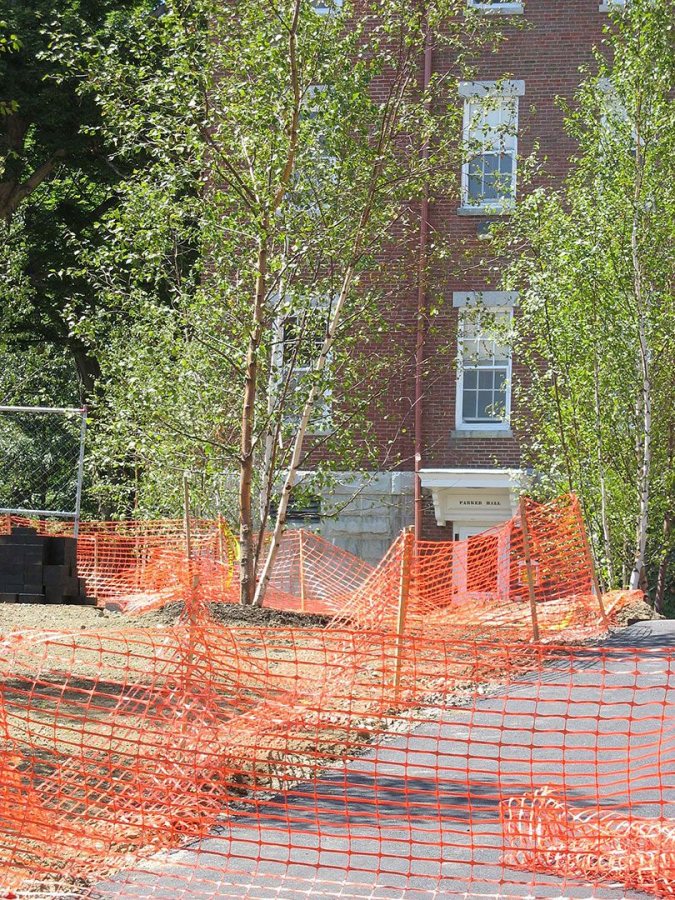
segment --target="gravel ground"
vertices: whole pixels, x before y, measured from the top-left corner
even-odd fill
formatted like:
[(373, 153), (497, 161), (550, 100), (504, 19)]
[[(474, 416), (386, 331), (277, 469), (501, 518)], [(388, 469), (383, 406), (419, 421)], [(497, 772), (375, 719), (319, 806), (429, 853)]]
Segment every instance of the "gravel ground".
[[(0, 604), (0, 635), (21, 630), (64, 631), (114, 629), (129, 627), (160, 627), (174, 624), (180, 617), (184, 607), (182, 603), (171, 603), (159, 610), (139, 615), (126, 615), (110, 609), (72, 605), (41, 604)], [(261, 609), (225, 603), (211, 604), (211, 613), (216, 622), (229, 626), (292, 627), (314, 628), (327, 626), (331, 620), (330, 616), (284, 611), (266, 608)], [(644, 601), (638, 601), (620, 609), (614, 619), (615, 626), (624, 627), (639, 622), (665, 618)]]
[(115, 628), (126, 623), (124, 616), (93, 607), (71, 605), (14, 603), (16, 604), (0, 604), (0, 634), (6, 634), (10, 632), (29, 630), (62, 631), (108, 628)]
[(632, 625), (644, 621), (664, 619), (665, 617), (656, 612), (649, 604), (642, 600), (631, 604), (619, 610), (615, 618), (615, 624), (622, 627)]

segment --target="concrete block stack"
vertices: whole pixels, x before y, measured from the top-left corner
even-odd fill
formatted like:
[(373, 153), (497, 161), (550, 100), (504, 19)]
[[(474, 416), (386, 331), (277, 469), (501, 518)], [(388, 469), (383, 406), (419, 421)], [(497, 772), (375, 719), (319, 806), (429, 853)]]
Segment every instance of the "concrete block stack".
[(0, 603), (35, 603), (97, 605), (95, 598), (87, 597), (85, 580), (77, 575), (77, 539), (70, 537), (40, 535), (35, 529), (27, 527), (15, 527), (9, 535), (0, 535)]

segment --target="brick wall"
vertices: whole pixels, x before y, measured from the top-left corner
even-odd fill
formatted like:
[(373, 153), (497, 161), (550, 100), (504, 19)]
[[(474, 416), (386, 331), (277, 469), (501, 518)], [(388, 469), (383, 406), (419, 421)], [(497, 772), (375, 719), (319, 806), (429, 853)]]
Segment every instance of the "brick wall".
[[(609, 17), (598, 9), (598, 0), (525, 0), (525, 15), (512, 18), (518, 25), (512, 28), (507, 17), (498, 17), (505, 39), (496, 53), (487, 52), (475, 61), (475, 80), (522, 79), (525, 83), (525, 94), (519, 102), (518, 143), (519, 155), (526, 156), (532, 152), (535, 142), (539, 143), (539, 155), (545, 164), (545, 177), (552, 185), (561, 182), (575, 148), (563, 130), (563, 113), (558, 104), (558, 98), (572, 100), (580, 80), (579, 67), (593, 65), (593, 47), (600, 42)], [(458, 311), (451, 308), (452, 291), (483, 290), (496, 287), (477, 264), (463, 274), (460, 253), (448, 267), (453, 272), (447, 279), (440, 273), (443, 295), (442, 312), (427, 343), (427, 353), (433, 374), (426, 388), (424, 417), (425, 447), (423, 461), (424, 466), (472, 467), (517, 466), (519, 461), (517, 438), (459, 438), (451, 436), (455, 426), (455, 372), (447, 352), (447, 341), (455, 349)], [(460, 197), (455, 196), (436, 201), (431, 206), (431, 230), (443, 235), (458, 247), (473, 249), (478, 255), (483, 245), (476, 236), (477, 223), (490, 221), (490, 216), (461, 216), (457, 213)], [(443, 72), (452, 71), (452, 60), (436, 56), (433, 70)], [(514, 381), (524, 374), (516, 359), (513, 369)], [(434, 366), (436, 356), (443, 360)], [(413, 397), (414, 383), (408, 389)]]
[[(476, 81), (517, 79), (525, 82), (525, 95), (519, 98), (518, 156), (529, 156), (537, 142), (544, 167), (541, 180), (552, 185), (561, 183), (576, 147), (564, 132), (560, 98), (571, 102), (581, 79), (580, 67), (594, 68), (593, 48), (599, 44), (609, 20), (606, 12), (599, 11), (599, 0), (525, 0), (525, 14), (515, 17), (487, 16), (486, 27), (495, 22), (505, 36), (496, 53), (488, 50), (474, 60)], [(452, 291), (478, 291), (498, 288), (478, 263), (481, 248), (489, 249), (477, 237), (477, 225), (490, 220), (491, 216), (458, 216), (459, 190), (456, 195), (433, 199), (430, 210), (431, 235), (440, 236), (458, 249), (454, 258), (433, 274), (429, 287), (440, 310), (426, 343), (428, 373), (425, 379), (423, 468), (518, 467), (520, 460), (518, 436), (454, 437), (455, 421), (456, 352), (458, 312), (452, 305)], [(407, 286), (399, 281), (395, 298), (388, 296), (385, 314), (400, 327), (395, 339), (407, 362), (399, 364), (392, 374), (387, 407), (392, 415), (385, 421), (376, 417), (372, 427), (382, 448), (382, 461), (397, 459), (400, 470), (411, 471), (414, 457), (414, 356), (417, 303), (416, 284), (412, 278)], [(424, 538), (451, 540), (453, 528), (436, 526), (431, 496), (424, 496)], [(400, 247), (391, 250), (392, 260), (414, 255), (416, 235), (399, 235)], [(452, 72), (454, 60), (436, 52), (433, 62), (433, 72)], [(514, 381), (526, 375), (515, 359), (512, 372)], [(463, 266), (467, 251), (475, 254), (470, 267)]]

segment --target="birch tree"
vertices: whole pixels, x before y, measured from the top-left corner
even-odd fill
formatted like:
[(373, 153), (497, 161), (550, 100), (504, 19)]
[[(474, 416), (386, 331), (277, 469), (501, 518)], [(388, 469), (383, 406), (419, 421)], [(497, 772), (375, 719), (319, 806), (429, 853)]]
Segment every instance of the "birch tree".
[[(130, 465), (147, 484), (170, 469), (175, 484), (178, 466), (224, 475), (229, 504), (239, 522), (242, 603), (262, 603), (291, 502), (304, 488), (298, 473), (310, 469), (317, 479), (334, 468), (351, 470), (389, 463), (369, 435), (379, 396), (385, 396), (392, 373), (414, 363), (414, 341), (400, 339), (403, 326), (396, 314), (400, 291), (416, 287), (420, 197), (453, 191), (460, 161), (457, 80), (467, 76), (469, 55), (493, 35), (485, 17), (467, 15), (465, 0), (433, 0), (421, 7), (398, 0), (318, 5), (308, 0), (253, 0), (224, 4), (203, 0), (166, 2), (152, 16), (140, 0), (134, 17), (111, 19), (116, 41), (93, 39), (83, 52), (70, 45), (67, 33), (54, 36), (54, 48), (72, 58), (84, 92), (94, 92), (103, 114), (105, 136), (116, 139), (120, 161), (143, 149), (149, 162), (118, 188), (124, 199), (107, 220), (108, 246), (82, 255), (82, 269), (106, 298), (107, 310), (124, 310), (123, 328), (84, 319), (74, 326), (83, 339), (100, 349), (103, 369), (100, 428), (103, 465)], [(425, 47), (455, 59), (456, 72), (421, 85)], [(172, 267), (172, 249), (181, 263), (194, 252), (194, 265)], [(161, 285), (168, 302), (157, 303), (156, 286)]]
[(529, 429), (530, 461), (550, 489), (572, 489), (581, 494), (607, 584), (644, 588), (671, 551), (668, 523), (672, 514), (673, 463), (669, 437), (673, 426), (673, 228), (675, 217), (675, 112), (672, 89), (674, 62), (672, 7), (663, 0), (635, 0), (614, 14), (597, 57), (597, 72), (586, 75), (573, 105), (567, 111), (567, 127), (579, 146), (569, 176), (560, 192), (535, 187), (523, 201), (497, 243), (514, 256), (506, 281), (521, 291), (519, 355), (527, 361), (533, 380), (521, 391), (534, 417)]

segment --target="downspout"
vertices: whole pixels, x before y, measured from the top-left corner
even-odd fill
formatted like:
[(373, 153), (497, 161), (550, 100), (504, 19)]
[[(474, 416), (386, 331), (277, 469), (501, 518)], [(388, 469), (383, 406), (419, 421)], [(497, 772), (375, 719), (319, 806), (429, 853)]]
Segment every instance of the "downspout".
[[(426, 330), (426, 306), (427, 296), (426, 283), (427, 251), (429, 228), (429, 207), (428, 186), (425, 186), (421, 203), (418, 268), (417, 319), (415, 369), (414, 459), (414, 530), (416, 541), (422, 538), (423, 518), (423, 509), (421, 479), (423, 436), (423, 384)], [(427, 23), (425, 38), (424, 57), (423, 89), (426, 93), (430, 84), (432, 73), (432, 44), (430, 30)], [(429, 160), (429, 143), (426, 139), (421, 149), (421, 157), (423, 164)]]

